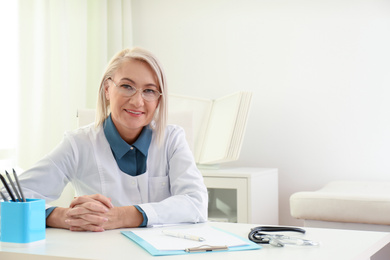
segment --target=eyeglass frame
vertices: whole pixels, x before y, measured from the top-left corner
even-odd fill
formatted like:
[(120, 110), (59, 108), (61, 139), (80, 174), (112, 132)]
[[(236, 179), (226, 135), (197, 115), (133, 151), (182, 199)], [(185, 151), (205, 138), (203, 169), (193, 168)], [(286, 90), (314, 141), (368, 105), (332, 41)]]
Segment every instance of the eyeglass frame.
[[(152, 90), (158, 93), (159, 94), (155, 99), (151, 100), (149, 100), (145, 99), (144, 94), (144, 92), (142, 92), (146, 89), (140, 89), (134, 87), (130, 85), (129, 85), (131, 88), (135, 90), (134, 94), (130, 95), (131, 96), (126, 95), (126, 97), (132, 97), (140, 90), (141, 90), (141, 96), (144, 100), (148, 102), (157, 101), (163, 94), (157, 90)], [(111, 81), (115, 86), (119, 88), (120, 92), (122, 90), (121, 86), (118, 86), (111, 77), (108, 77), (107, 80), (111, 80)]]

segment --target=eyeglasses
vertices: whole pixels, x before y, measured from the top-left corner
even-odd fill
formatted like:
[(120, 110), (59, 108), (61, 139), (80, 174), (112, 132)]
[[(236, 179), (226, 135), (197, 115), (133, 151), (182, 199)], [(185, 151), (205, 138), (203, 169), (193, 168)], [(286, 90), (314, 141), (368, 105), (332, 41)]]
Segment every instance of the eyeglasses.
[(123, 83), (118, 86), (111, 78), (107, 78), (112, 81), (112, 82), (118, 89), (121, 94), (126, 97), (131, 97), (135, 95), (138, 90), (142, 91), (141, 94), (142, 98), (146, 101), (155, 101), (163, 94), (158, 91), (153, 89), (148, 88), (144, 89), (138, 89), (128, 84)]

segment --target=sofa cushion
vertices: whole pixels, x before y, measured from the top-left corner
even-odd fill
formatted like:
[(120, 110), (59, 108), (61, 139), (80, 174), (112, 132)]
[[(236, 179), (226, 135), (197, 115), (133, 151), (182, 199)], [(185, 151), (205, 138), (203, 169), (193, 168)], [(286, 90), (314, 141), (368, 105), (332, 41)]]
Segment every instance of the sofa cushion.
[(301, 219), (341, 222), (375, 224), (390, 225), (390, 182), (341, 181), (336, 181), (328, 184), (319, 190), (311, 192), (297, 192), (290, 197), (290, 201), (291, 215), (296, 218)]

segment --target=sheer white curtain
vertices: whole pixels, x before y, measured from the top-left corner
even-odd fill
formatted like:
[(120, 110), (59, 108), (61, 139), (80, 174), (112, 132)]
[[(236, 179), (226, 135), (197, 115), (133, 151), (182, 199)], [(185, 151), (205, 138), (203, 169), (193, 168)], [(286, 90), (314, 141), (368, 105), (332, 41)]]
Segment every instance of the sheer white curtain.
[(57, 145), (61, 140), (65, 131), (76, 128), (76, 114), (77, 108), (94, 108), (97, 100), (97, 92), (102, 73), (109, 59), (118, 51), (125, 47), (130, 47), (132, 43), (131, 0), (19, 0), (19, 54), (20, 59), (19, 122), (18, 145), (17, 153), (19, 167), (28, 168)]
[(0, 76), (1, 80), (0, 89), (1, 96), (0, 107), (0, 116), (1, 120), (0, 133), (0, 173), (4, 173), (4, 170), (8, 170), (15, 166), (16, 131), (15, 131), (17, 124), (16, 113), (17, 115), (17, 98), (16, 100), (18, 83), (17, 66), (17, 12), (17, 1), (0, 1), (0, 30), (2, 34), (0, 44), (0, 55), (1, 59), (0, 66)]

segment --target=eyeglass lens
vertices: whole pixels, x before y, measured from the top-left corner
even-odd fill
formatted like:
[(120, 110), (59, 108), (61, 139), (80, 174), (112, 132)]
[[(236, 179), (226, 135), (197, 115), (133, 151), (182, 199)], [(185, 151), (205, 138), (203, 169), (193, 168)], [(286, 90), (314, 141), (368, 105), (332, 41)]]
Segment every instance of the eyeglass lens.
[(154, 101), (158, 99), (160, 97), (161, 93), (156, 90), (152, 89), (137, 89), (132, 86), (128, 84), (121, 84), (117, 85), (111, 78), (111, 80), (119, 89), (123, 96), (130, 97), (135, 95), (137, 91), (142, 91), (141, 94), (142, 97), (147, 101)]

